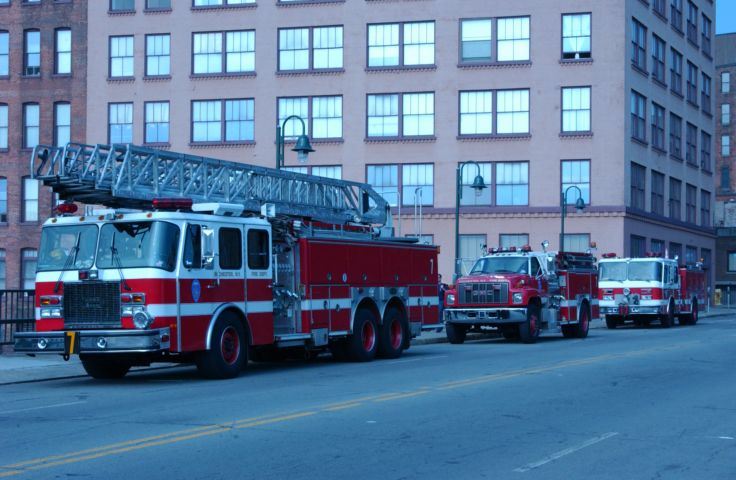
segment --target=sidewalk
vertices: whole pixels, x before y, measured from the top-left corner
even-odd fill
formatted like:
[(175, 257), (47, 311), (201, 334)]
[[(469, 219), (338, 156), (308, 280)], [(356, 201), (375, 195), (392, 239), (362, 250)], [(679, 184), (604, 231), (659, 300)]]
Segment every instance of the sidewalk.
[[(0, 355), (0, 385), (35, 382), (57, 379), (87, 377), (78, 357), (74, 356), (66, 362), (58, 355), (40, 355), (33, 357), (22, 354), (11, 353)], [(431, 344), (448, 342), (444, 330), (440, 332), (432, 331), (423, 332), (421, 336), (412, 341), (412, 347)], [(710, 312), (701, 312), (700, 317), (702, 319), (732, 315), (736, 315), (736, 309), (730, 309), (723, 307), (711, 307)], [(155, 364), (150, 367), (135, 367), (132, 371), (170, 368), (177, 366), (177, 364)], [(604, 320), (596, 319), (591, 322), (590, 329), (606, 329)], [(468, 340), (475, 339), (487, 338), (491, 335), (477, 334), (470, 334)]]

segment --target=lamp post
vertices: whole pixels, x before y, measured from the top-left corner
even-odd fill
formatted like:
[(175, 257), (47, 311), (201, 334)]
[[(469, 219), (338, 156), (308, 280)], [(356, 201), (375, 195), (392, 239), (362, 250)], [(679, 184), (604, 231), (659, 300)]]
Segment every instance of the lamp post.
[(567, 193), (572, 189), (576, 189), (578, 192), (578, 197), (575, 204), (575, 207), (578, 212), (582, 211), (585, 207), (585, 203), (582, 197), (582, 192), (579, 187), (572, 185), (565, 189), (560, 198), (561, 218), (560, 248), (560, 252), (564, 252), (565, 225), (565, 221), (567, 206)]
[(309, 139), (306, 133), (306, 129), (305, 124), (302, 118), (296, 115), (291, 115), (283, 120), (280, 125), (277, 121), (276, 132), (276, 168), (280, 169), (284, 166), (285, 140), (284, 132), (287, 122), (293, 119), (296, 119), (300, 121), (302, 129), (302, 134), (298, 137), (295, 146), (290, 150), (297, 152), (297, 156), (300, 163), (306, 163), (308, 154), (315, 151), (311, 146)]
[(456, 172), (456, 198), (455, 221), (455, 267), (453, 279), (453, 284), (461, 274), (461, 260), (459, 254), (459, 211), (462, 194), (462, 173), (465, 166), (470, 164), (475, 166), (477, 170), (477, 174), (471, 186), (476, 192), (476, 195), (480, 195), (483, 189), (487, 188), (481, 173), (480, 165), (474, 161), (467, 161), (458, 165)]

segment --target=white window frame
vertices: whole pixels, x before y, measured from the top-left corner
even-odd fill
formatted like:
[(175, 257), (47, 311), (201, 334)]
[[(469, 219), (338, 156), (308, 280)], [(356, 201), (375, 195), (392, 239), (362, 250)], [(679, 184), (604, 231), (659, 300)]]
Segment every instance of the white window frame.
[(108, 144), (119, 143), (132, 143), (133, 139), (133, 102), (125, 102), (121, 103), (108, 103)]
[(520, 16), (518, 17), (502, 17), (497, 19), (496, 48), (497, 62), (525, 62), (530, 61), (530, 16)]
[(153, 101), (144, 103), (144, 143), (149, 144), (168, 144), (170, 139), (170, 105), (168, 101)]
[(491, 90), (481, 90), (479, 91), (461, 91), (459, 95), (460, 110), (459, 129), (459, 135), (491, 135), (493, 132), (493, 100), (494, 92)]
[(518, 90), (498, 90), (496, 93), (496, 130), (499, 135), (530, 134), (530, 114), (529, 93), (529, 89), (520, 89)]
[(111, 36), (109, 42), (109, 74), (111, 78), (125, 78), (134, 76), (134, 36), (129, 35), (123, 36)]
[(563, 133), (584, 132), (591, 132), (592, 107), (591, 106), (592, 88), (588, 86), (583, 87), (562, 87), (562, 121), (561, 130)]

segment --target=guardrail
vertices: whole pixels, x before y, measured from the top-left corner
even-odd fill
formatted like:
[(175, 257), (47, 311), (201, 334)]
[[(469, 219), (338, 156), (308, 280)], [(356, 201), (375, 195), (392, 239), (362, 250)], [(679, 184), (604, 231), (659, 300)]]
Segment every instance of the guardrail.
[(13, 336), (15, 332), (30, 331), (34, 331), (34, 290), (0, 290), (0, 346), (13, 344)]

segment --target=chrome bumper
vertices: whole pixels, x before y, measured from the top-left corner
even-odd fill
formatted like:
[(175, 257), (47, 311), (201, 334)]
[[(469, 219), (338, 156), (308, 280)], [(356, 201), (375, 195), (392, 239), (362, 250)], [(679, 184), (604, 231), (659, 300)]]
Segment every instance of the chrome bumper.
[(527, 315), (526, 308), (517, 308), (475, 308), (471, 309), (453, 308), (445, 308), (444, 313), (444, 322), (467, 324), (480, 325), (515, 324), (525, 321)]
[(623, 316), (632, 315), (659, 315), (666, 312), (666, 306), (651, 306), (629, 305), (624, 308), (624, 306), (600, 306), (599, 309), (601, 315), (619, 315)]
[(14, 348), (16, 352), (27, 353), (53, 353), (58, 354), (81, 353), (154, 353), (170, 350), (170, 328), (164, 328), (151, 330), (93, 330), (69, 331), (29, 332), (16, 333), (14, 337)]

